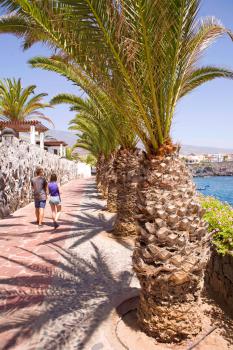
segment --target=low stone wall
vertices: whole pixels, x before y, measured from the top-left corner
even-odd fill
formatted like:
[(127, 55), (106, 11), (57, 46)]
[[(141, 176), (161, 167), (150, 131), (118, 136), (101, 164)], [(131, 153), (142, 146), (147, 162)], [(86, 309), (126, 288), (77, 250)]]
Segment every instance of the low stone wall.
[(225, 162), (227, 161), (223, 162), (205, 162), (197, 164), (192, 164), (188, 165), (189, 168), (194, 176), (233, 176), (233, 162), (231, 161)]
[(216, 301), (225, 306), (229, 313), (233, 315), (233, 255), (227, 255), (223, 256), (218, 254), (213, 248), (211, 255), (206, 271), (205, 280), (207, 288), (216, 300)]
[(55, 172), (58, 176), (59, 181), (62, 185), (72, 179), (79, 177), (79, 173), (78, 164), (68, 160), (52, 154), (40, 149), (38, 146), (34, 146), (15, 138), (12, 144), (8, 146), (5, 144), (0, 143), (0, 218), (3, 218), (21, 207), (25, 206), (32, 200), (31, 179), (34, 175), (35, 170), (37, 166), (43, 167), (47, 179), (51, 173)]

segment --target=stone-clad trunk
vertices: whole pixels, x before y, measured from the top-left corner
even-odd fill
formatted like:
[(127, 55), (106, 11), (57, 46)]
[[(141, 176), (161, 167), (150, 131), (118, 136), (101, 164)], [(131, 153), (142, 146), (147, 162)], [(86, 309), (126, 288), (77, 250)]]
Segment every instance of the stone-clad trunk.
[(163, 161), (155, 157), (149, 160), (145, 159), (143, 163), (142, 179), (138, 187), (139, 200), (138, 205), (139, 213), (138, 217), (139, 231), (133, 256), (133, 265), (141, 285), (141, 291), (138, 312), (139, 321), (143, 329), (149, 334), (164, 342), (170, 342), (179, 341), (199, 332), (201, 328), (201, 319), (198, 305), (200, 288), (208, 253), (208, 236), (206, 224), (202, 219), (204, 212), (196, 200), (195, 188), (190, 174), (183, 162), (175, 156), (164, 156)]
[(140, 155), (139, 150), (132, 150), (122, 149), (118, 154), (116, 161), (117, 185), (117, 216), (116, 221), (114, 227), (114, 234), (120, 236), (126, 237), (127, 236), (135, 236), (137, 233), (137, 224), (135, 219), (137, 198), (137, 185), (139, 180), (140, 172)]

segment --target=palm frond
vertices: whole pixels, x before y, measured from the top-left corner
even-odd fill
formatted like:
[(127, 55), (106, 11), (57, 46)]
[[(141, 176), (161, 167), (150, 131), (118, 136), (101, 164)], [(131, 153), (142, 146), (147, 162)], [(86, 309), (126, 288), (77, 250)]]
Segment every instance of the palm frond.
[(22, 87), (20, 79), (5, 79), (4, 81), (0, 81), (0, 116), (8, 120), (17, 120), (22, 121), (29, 118), (32, 119), (42, 119), (47, 121), (53, 124), (51, 120), (40, 111), (46, 108), (51, 107), (50, 104), (41, 102), (43, 97), (47, 96), (47, 94), (43, 93), (34, 96), (30, 98), (31, 95), (33, 95), (36, 87), (35, 85), (31, 85), (24, 88)]
[[(214, 18), (207, 18), (200, 21), (197, 18), (200, 5), (200, 0), (158, 0), (154, 1), (142, 0), (77, 0), (56, 0), (49, 2), (43, 2), (28, 0), (2, 0), (0, 2), (6, 6), (7, 15), (0, 19), (0, 33), (11, 32), (18, 36), (23, 38), (25, 47), (29, 46), (36, 42), (41, 41), (59, 50), (59, 55), (49, 59), (36, 58), (30, 62), (33, 66), (54, 71), (64, 76), (83, 89), (86, 93), (95, 103), (100, 112), (106, 116), (109, 110), (115, 110), (115, 115), (120, 116), (119, 120), (123, 125), (129, 125), (143, 142), (148, 152), (156, 153), (159, 147), (170, 139), (170, 130), (176, 106), (179, 99), (201, 84), (217, 77), (233, 78), (230, 70), (218, 71), (205, 73), (198, 65), (199, 60), (206, 50), (215, 40), (224, 35), (232, 37), (232, 33)], [(79, 109), (78, 104), (72, 108)]]
[(212, 66), (207, 66), (205, 67), (201, 67), (194, 70), (193, 71), (187, 78), (180, 92), (179, 98), (183, 97), (201, 85), (210, 81), (217, 78), (224, 78), (233, 79), (233, 71), (222, 68), (220, 68)]

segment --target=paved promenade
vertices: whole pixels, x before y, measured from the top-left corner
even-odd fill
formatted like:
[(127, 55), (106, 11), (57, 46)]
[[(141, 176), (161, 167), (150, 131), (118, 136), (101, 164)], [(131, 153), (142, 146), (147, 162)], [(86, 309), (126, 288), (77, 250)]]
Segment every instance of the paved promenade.
[(33, 203), (19, 210), (6, 219), (0, 221), (0, 238), (1, 242), (0, 257), (1, 270), (0, 271), (0, 310), (4, 313), (0, 320), (0, 349), (6, 349), (10, 348), (16, 344), (19, 338), (24, 338), (31, 330), (26, 328), (22, 330), (20, 325), (12, 319), (13, 323), (8, 324), (7, 319), (13, 310), (16, 314), (19, 310), (23, 310), (27, 312), (32, 309), (36, 310), (35, 306), (41, 303), (51, 282), (52, 274), (62, 258), (58, 249), (64, 246), (66, 240), (59, 240), (57, 247), (51, 246), (50, 241), (62, 236), (64, 238), (72, 233), (76, 224), (73, 218), (84, 192), (86, 180), (80, 180), (71, 182), (62, 187), (62, 196), (63, 212), (61, 218), (61, 225), (55, 232), (51, 218), (50, 207), (47, 203), (44, 225), (40, 230), (35, 223), (34, 208)]
[(35, 350), (73, 350), (86, 349), (91, 350), (112, 349), (105, 337), (103, 324), (116, 304), (127, 294), (132, 279), (131, 266), (131, 250), (109, 238), (106, 233), (103, 238), (103, 231), (111, 229), (114, 216), (102, 210), (105, 203), (97, 198), (94, 179), (73, 181), (62, 187), (62, 196), (63, 212), (61, 216), (61, 226), (55, 231), (52, 224), (49, 205), (47, 204), (44, 227), (39, 230), (34, 221), (34, 208), (33, 203), (15, 212), (10, 218), (0, 221), (0, 237), (1, 241), (0, 260), (1, 267), (0, 274), (0, 349)]
[[(50, 207), (46, 207), (45, 223), (43, 229), (38, 229), (34, 221), (34, 208), (33, 203), (19, 210), (10, 217), (0, 221), (0, 238), (1, 242), (0, 261), (0, 350), (158, 350), (185, 350), (189, 349), (200, 350), (233, 350), (233, 323), (225, 315), (208, 300), (203, 300), (204, 326), (202, 333), (197, 338), (180, 345), (170, 344), (160, 344), (140, 331), (134, 310), (130, 314), (126, 308), (130, 305), (122, 302), (139, 294), (139, 284), (132, 270), (132, 245), (127, 241), (118, 241), (107, 232), (113, 227), (114, 215), (104, 210), (106, 202), (98, 198), (94, 179), (72, 181), (62, 187), (63, 212), (61, 218), (61, 225), (55, 232), (50, 215)], [(123, 314), (125, 322), (120, 318)]]

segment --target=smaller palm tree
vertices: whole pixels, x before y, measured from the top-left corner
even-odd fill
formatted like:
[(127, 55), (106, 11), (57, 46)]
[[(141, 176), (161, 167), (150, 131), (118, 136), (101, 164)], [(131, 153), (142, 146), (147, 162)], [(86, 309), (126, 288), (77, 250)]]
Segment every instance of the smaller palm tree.
[(6, 79), (0, 82), (0, 120), (5, 121), (23, 121), (33, 119), (40, 119), (45, 120), (53, 125), (53, 123), (50, 118), (44, 115), (40, 110), (45, 108), (52, 107), (49, 103), (42, 102), (43, 97), (47, 96), (46, 92), (35, 95), (35, 91), (36, 85), (31, 85), (23, 88), (21, 84), (21, 79)]

